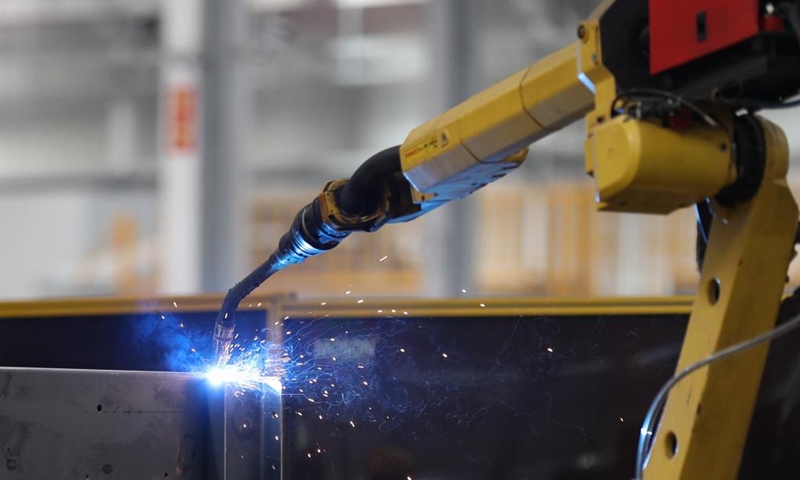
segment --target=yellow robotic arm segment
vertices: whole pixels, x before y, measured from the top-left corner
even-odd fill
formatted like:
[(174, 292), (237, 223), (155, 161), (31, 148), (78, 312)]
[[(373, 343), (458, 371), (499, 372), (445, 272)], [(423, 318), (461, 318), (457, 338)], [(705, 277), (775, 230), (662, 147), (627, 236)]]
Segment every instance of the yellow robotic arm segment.
[(502, 81), (413, 130), (400, 148), (402, 170), (423, 209), (461, 198), (502, 177), (519, 166), (526, 156), (515, 154), (538, 140), (586, 115), (588, 132), (585, 148), (587, 172), (596, 177), (598, 209), (616, 211), (663, 214), (686, 207), (715, 194), (735, 181), (736, 177), (729, 131), (720, 126), (697, 125), (680, 132), (653, 121), (634, 118), (624, 114), (611, 118), (613, 104), (616, 99), (615, 79), (602, 63), (598, 25), (595, 20), (580, 25), (578, 42), (564, 48)]
[(645, 121), (637, 121), (625, 115), (595, 126), (586, 150), (587, 159), (592, 163), (597, 190), (598, 209), (610, 211), (667, 214), (677, 209), (688, 207), (718, 192), (735, 181), (736, 175), (728, 131), (720, 127), (699, 126), (680, 132)]
[(576, 120), (592, 109), (594, 96), (579, 79), (577, 68), (577, 48), (572, 44), (481, 92), (459, 105), (413, 130), (400, 148), (401, 162), (404, 175), (415, 189), (423, 194), (432, 195), (433, 202), (444, 202), (461, 198), (503, 176), (520, 165), (523, 158), (516, 154), (532, 143)]
[(540, 61), (529, 68), (521, 86), (522, 102), (527, 112), (549, 133), (577, 121), (594, 107), (594, 94), (587, 85), (580, 80), (577, 60), (580, 44), (574, 44), (566, 47)]

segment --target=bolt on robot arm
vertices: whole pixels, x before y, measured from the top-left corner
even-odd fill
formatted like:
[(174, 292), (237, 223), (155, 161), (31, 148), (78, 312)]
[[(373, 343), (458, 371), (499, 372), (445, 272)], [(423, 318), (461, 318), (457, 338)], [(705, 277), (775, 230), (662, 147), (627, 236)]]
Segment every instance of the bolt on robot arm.
[[(459, 199), (517, 169), (527, 157), (527, 146), (582, 117), (586, 118), (585, 171), (594, 179), (598, 210), (662, 215), (698, 204), (704, 214), (703, 237), (707, 243), (698, 292), (678, 366), (679, 370), (724, 348), (767, 331), (774, 325), (796, 232), (798, 211), (786, 182), (789, 146), (781, 129), (752, 113), (760, 108), (793, 106), (788, 99), (800, 91), (800, 0), (774, 4), (760, 0), (676, 2), (672, 0), (606, 0), (578, 29), (577, 41), (482, 92), (413, 130), (401, 146), (388, 149), (372, 157), (348, 179), (326, 183), (316, 198), (301, 210), (269, 259), (227, 293), (215, 329), (215, 353), (221, 364), (227, 362), (234, 326), (234, 313), (240, 301), (275, 272), (333, 248), (354, 231), (374, 231), (388, 223), (407, 221), (448, 202)], [(767, 351), (762, 347), (708, 366), (672, 389), (657, 432), (642, 432), (649, 453), (637, 462), (637, 478), (728, 480), (735, 479)]]

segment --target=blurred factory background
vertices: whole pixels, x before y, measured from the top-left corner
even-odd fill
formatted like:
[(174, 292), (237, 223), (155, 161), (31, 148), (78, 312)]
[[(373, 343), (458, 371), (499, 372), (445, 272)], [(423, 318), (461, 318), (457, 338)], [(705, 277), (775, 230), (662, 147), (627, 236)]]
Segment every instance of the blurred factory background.
[[(0, 216), (2, 223), (0, 298), (122, 294), (179, 294), (223, 291), (266, 257), (300, 205), (307, 203), (326, 180), (348, 176), (361, 162), (380, 149), (401, 143), (412, 127), (573, 40), (577, 22), (596, 6), (597, 1), (485, 0), (0, 0)], [(536, 144), (520, 173), (411, 224), (389, 226), (374, 235), (358, 234), (331, 253), (275, 276), (268, 289), (311, 295), (397, 295), (444, 296), (525, 294), (538, 296), (657, 295), (692, 292), (695, 282), (693, 213), (686, 210), (665, 218), (594, 213), (591, 181), (583, 175), (583, 125), (577, 125)], [(793, 112), (772, 115), (792, 137), (800, 122)], [(797, 164), (800, 135), (790, 139)]]

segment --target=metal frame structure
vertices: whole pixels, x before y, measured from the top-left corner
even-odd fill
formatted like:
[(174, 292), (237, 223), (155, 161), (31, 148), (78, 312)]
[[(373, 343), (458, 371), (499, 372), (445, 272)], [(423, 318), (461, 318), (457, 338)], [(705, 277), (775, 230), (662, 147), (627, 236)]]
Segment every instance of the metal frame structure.
[[(520, 315), (622, 314), (689, 314), (692, 304), (692, 296), (660, 297), (592, 297), (576, 299), (568, 298), (485, 298), (477, 297), (443, 300), (410, 298), (406, 299), (374, 297), (359, 303), (357, 299), (328, 298), (310, 299), (295, 299), (290, 293), (270, 295), (253, 295), (240, 305), (239, 310), (248, 311), (271, 311), (275, 317), (286, 315), (341, 316), (362, 315), (382, 310), (388, 312), (392, 309), (409, 312), (412, 316), (481, 316), (511, 314)], [(223, 295), (200, 295), (169, 297), (144, 300), (136, 297), (43, 300), (37, 301), (4, 302), (0, 304), (0, 319), (40, 317), (54, 315), (62, 317), (74, 317), (105, 314), (134, 314), (138, 313), (218, 311)]]
[(232, 386), (211, 386), (203, 375), (185, 373), (13, 368), (2, 367), (0, 371), (0, 444), (3, 454), (2, 477), (12, 479), (61, 478), (126, 478), (248, 479), (259, 480), (280, 478), (280, 469), (282, 410), (280, 392), (243, 392)]

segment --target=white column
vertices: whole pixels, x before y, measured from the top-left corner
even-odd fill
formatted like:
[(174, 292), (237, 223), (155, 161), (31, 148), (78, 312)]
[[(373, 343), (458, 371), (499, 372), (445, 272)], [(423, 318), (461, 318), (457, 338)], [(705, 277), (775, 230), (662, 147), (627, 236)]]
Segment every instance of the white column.
[(106, 151), (107, 163), (112, 172), (119, 173), (127, 173), (134, 170), (140, 153), (138, 148), (139, 128), (137, 112), (135, 103), (130, 99), (114, 99), (108, 107), (106, 115)]
[(249, 34), (248, 24), (250, 20), (247, 0), (205, 0), (204, 57), (203, 84), (204, 88), (203, 153), (203, 210), (202, 285), (203, 291), (224, 292), (250, 271), (250, 224), (248, 202), (250, 183), (248, 176), (248, 156), (251, 144), (250, 129), (253, 123), (252, 106), (254, 100), (247, 57)]
[(160, 282), (159, 291), (164, 294), (188, 294), (200, 292), (201, 284), (201, 262), (202, 230), (201, 219), (202, 191), (200, 103), (202, 92), (200, 58), (201, 45), (203, 0), (161, 0), (162, 46), (163, 58), (161, 80), (160, 111), (160, 138), (161, 156), (159, 170)]

